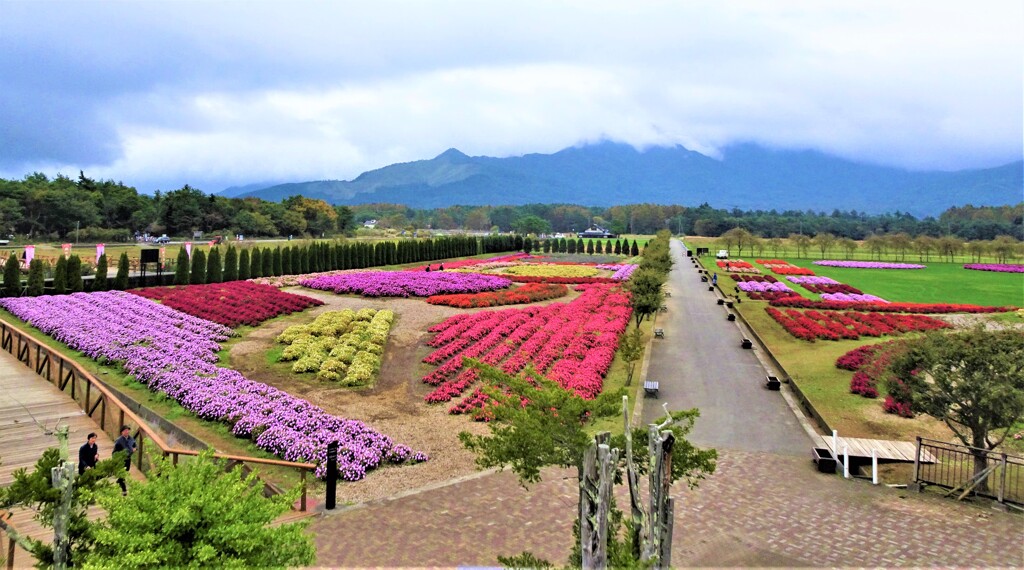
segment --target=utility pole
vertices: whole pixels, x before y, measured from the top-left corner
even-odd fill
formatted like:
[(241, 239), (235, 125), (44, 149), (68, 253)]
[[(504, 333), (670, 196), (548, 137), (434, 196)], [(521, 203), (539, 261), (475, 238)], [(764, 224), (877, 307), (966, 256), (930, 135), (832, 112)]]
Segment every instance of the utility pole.
[(76, 221), (76, 238), (75, 242), (77, 246), (79, 242), (79, 237), (80, 221)]

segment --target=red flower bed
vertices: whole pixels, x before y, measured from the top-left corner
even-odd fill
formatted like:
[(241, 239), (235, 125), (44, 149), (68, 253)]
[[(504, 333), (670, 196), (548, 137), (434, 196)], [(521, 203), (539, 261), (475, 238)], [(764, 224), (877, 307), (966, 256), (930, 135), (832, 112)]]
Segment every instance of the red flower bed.
[(233, 281), (225, 283), (171, 287), (158, 287), (130, 290), (129, 292), (146, 298), (158, 301), (167, 306), (194, 316), (232, 327), (243, 325), (257, 325), (270, 318), (303, 310), (309, 307), (323, 305), (322, 301), (308, 297), (283, 292), (272, 286), (243, 281)]
[[(525, 283), (573, 284), (573, 285), (596, 284), (615, 284), (622, 282), (611, 278), (601, 277), (567, 277), (553, 276), (545, 277), (501, 274), (500, 276), (514, 282)], [(575, 266), (580, 264), (571, 264)]]
[(831, 310), (852, 310), (882, 312), (917, 313), (932, 313), (936, 314), (949, 313), (990, 313), (1014, 311), (1015, 307), (994, 307), (960, 304), (935, 304), (899, 303), (817, 301), (797, 296), (772, 301), (771, 306), (808, 309)]
[(880, 336), (915, 331), (923, 331), (951, 327), (947, 323), (927, 316), (874, 313), (866, 313), (850, 311), (840, 313), (836, 312), (800, 311), (788, 309), (783, 312), (768, 306), (765, 311), (793, 336), (807, 341), (822, 340), (856, 339), (865, 336)]
[(836, 364), (838, 368), (855, 371), (850, 386), (850, 392), (869, 398), (876, 398), (878, 394), (878, 383), (884, 380), (888, 386), (890, 392), (886, 397), (883, 404), (883, 411), (909, 418), (913, 417), (912, 393), (908, 384), (901, 379), (886, 375), (891, 360), (894, 354), (903, 345), (896, 340), (880, 344), (862, 346), (848, 352), (837, 359)]
[(809, 269), (799, 267), (783, 260), (774, 259), (770, 260), (764, 260), (758, 259), (757, 261), (773, 272), (780, 275), (812, 276), (816, 274)]
[[(581, 286), (582, 295), (569, 303), (554, 303), (546, 306), (480, 312), (452, 317), (428, 330), (437, 334), (428, 344), (438, 349), (423, 359), (425, 363), (441, 365), (423, 378), (424, 382), (438, 387), (424, 398), (431, 403), (449, 401), (460, 396), (477, 381), (476, 373), (464, 368), (464, 358), (475, 358), (511, 374), (518, 374), (529, 364), (542, 374), (585, 398), (594, 398), (601, 390), (603, 379), (614, 357), (620, 335), (625, 329), (631, 314), (628, 295), (619, 287), (607, 285)], [(450, 413), (462, 413), (478, 409), (486, 403), (486, 396), (475, 391), (470, 396), (450, 409)]]
[(429, 303), (437, 305), (444, 305), (461, 308), (475, 308), (528, 303), (562, 297), (568, 293), (568, 288), (563, 284), (529, 283), (513, 289), (493, 292), (485, 292), (473, 294), (459, 294), (430, 296), (425, 300)]

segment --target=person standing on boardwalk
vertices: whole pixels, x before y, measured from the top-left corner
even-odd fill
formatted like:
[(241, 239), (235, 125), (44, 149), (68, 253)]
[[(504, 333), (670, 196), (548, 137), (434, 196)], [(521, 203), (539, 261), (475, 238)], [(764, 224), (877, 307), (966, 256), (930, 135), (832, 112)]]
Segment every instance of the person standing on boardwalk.
[[(131, 462), (131, 458), (136, 449), (136, 443), (134, 439), (130, 434), (130, 428), (127, 426), (122, 426), (120, 437), (115, 442), (113, 451), (115, 454), (122, 450), (128, 453), (125, 459), (125, 468), (126, 472), (130, 470)], [(127, 487), (123, 476), (117, 479), (117, 483), (121, 487), (123, 495), (127, 495)]]
[(97, 433), (89, 433), (87, 437), (87, 442), (80, 447), (79, 452), (78, 469), (79, 475), (84, 474), (85, 470), (93, 468), (96, 466), (98, 459), (98, 446), (96, 442), (97, 438)]
[(712, 279), (712, 283), (713, 285), (717, 285), (717, 273), (714, 273)]

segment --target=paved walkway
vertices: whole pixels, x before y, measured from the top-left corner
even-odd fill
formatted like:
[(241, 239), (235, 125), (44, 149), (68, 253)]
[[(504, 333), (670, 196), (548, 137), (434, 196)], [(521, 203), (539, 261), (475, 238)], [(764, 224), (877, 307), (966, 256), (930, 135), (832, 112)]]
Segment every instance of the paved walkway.
[(666, 287), (672, 294), (666, 300), (667, 312), (658, 314), (657, 326), (664, 329), (665, 339), (654, 339), (646, 379), (654, 379), (660, 382), (659, 399), (646, 398), (641, 423), (646, 424), (663, 415), (662, 402), (668, 403), (671, 410), (698, 408), (701, 414), (689, 439), (696, 445), (714, 448), (772, 452), (806, 456), (813, 445), (796, 416), (778, 392), (765, 389), (763, 383), (766, 372), (753, 351), (741, 348), (742, 335), (736, 323), (726, 320), (727, 308), (715, 302), (720, 296), (708, 290), (710, 283), (702, 282), (679, 240), (672, 240), (671, 245), (674, 262)]

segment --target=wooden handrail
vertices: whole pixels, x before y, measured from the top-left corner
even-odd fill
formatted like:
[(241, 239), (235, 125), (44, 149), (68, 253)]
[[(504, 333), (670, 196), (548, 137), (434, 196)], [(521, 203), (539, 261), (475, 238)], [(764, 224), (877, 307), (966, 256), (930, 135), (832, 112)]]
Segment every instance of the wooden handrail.
[[(104, 401), (100, 428), (107, 432), (105, 425), (107, 401), (118, 414), (119, 422), (109, 429), (119, 431), (120, 426), (127, 425), (126, 421), (137, 426), (138, 451), (137, 458), (140, 469), (142, 468), (143, 440), (147, 438), (156, 445), (163, 457), (174, 456), (174, 465), (179, 455), (198, 456), (199, 451), (170, 447), (163, 438), (126, 405), (98, 379), (76, 362), (37, 340), (28, 332), (0, 318), (0, 346), (15, 356), (32, 370), (61, 389), (61, 382), (65, 381), (65, 371), (70, 370), (74, 377), (70, 378), (72, 397), (91, 418), (96, 406), (88, 408), (93, 389), (99, 393), (96, 402)], [(316, 464), (294, 462), (246, 456), (214, 453), (214, 457), (231, 461), (294, 468), (300, 470), (302, 489), (299, 511), (306, 511), (307, 493), (305, 482), (306, 472), (316, 470)], [(40, 351), (45, 351), (51, 363), (58, 359), (61, 371), (56, 379), (50, 378), (51, 366), (46, 366), (46, 376), (31, 363), (31, 350), (24, 351), (25, 359), (20, 357), (23, 342), (29, 349), (35, 346), (37, 362), (40, 358)], [(74, 395), (78, 377), (86, 381), (85, 402), (80, 402)], [(13, 341), (15, 334), (18, 340), (16, 348)]]

